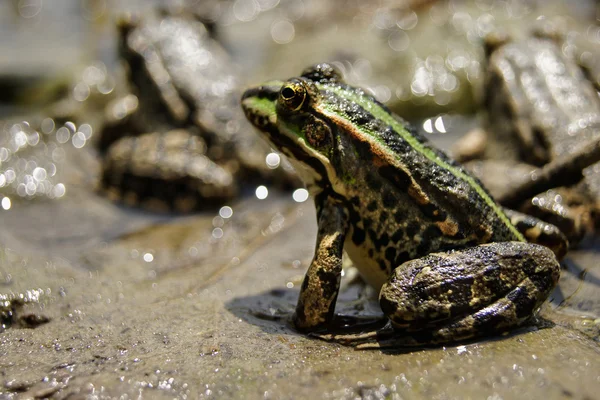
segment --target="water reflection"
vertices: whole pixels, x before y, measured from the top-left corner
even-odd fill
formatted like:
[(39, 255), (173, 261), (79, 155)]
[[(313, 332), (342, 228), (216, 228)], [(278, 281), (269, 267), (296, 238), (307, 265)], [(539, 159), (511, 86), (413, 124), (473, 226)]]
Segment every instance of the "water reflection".
[(263, 200), (267, 198), (268, 196), (268, 188), (262, 185), (256, 188), (255, 194), (258, 199)]
[(11, 198), (17, 197), (24, 198), (45, 197), (53, 199), (63, 197), (66, 193), (65, 176), (70, 170), (82, 167), (81, 165), (69, 165), (65, 163), (67, 151), (74, 151), (84, 148), (93, 134), (93, 130), (90, 124), (83, 124), (78, 127), (71, 120), (57, 127), (56, 122), (50, 118), (44, 118), (36, 129), (27, 121), (15, 123), (5, 123), (0, 134), (0, 195), (3, 195), (2, 206), (4, 210), (10, 209), (12, 204)]

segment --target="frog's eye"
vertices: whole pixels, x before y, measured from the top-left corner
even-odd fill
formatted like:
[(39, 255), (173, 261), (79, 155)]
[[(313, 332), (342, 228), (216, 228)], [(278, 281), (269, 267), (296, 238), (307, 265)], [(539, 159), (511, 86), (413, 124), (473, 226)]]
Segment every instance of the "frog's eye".
[(307, 97), (307, 90), (301, 81), (297, 80), (290, 80), (284, 84), (280, 91), (279, 96), (279, 103), (287, 109), (291, 111), (296, 111), (300, 109), (303, 105)]

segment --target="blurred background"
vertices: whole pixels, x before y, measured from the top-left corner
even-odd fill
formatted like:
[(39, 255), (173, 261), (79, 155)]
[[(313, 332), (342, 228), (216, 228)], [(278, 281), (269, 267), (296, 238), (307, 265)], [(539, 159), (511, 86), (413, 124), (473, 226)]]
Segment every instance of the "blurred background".
[[(17, 157), (8, 158), (11, 147), (6, 145), (20, 128), (10, 125), (14, 121), (50, 118), (73, 122), (69, 136), (59, 134), (58, 148), (75, 137), (80, 148), (97, 142), (106, 122), (105, 107), (111, 100), (137, 90), (123, 70), (125, 55), (119, 52), (120, 35), (117, 20), (159, 9), (168, 14), (192, 16), (202, 22), (223, 52), (211, 59), (228, 66), (226, 70), (236, 87), (226, 89), (239, 94), (245, 86), (269, 79), (295, 76), (309, 64), (325, 61), (334, 62), (349, 83), (364, 87), (404, 118), (424, 126), (429, 133), (464, 131), (472, 127), (481, 96), (485, 60), (482, 40), (489, 34), (500, 31), (509, 33), (513, 39), (528, 37), (536, 25), (550, 26), (562, 33), (561, 51), (588, 71), (588, 76), (597, 84), (600, 71), (597, 49), (600, 39), (600, 28), (597, 24), (597, 6), (595, 1), (476, 0), (470, 1), (333, 1), (238, 0), (234, 1), (158, 1), (58, 0), (50, 2), (39, 0), (14, 0), (0, 3), (0, 34), (0, 116), (3, 120), (1, 162), (0, 193), (14, 201), (34, 197), (32, 186), (26, 193), (26, 177), (34, 171), (17, 172)], [(62, 186), (52, 193), (57, 179), (34, 193), (52, 196), (63, 193)], [(469, 116), (465, 119), (443, 118), (446, 113)], [(61, 126), (51, 126), (48, 119), (46, 129), (53, 132)], [(204, 61), (218, 50), (208, 49)], [(40, 121), (34, 130), (43, 130)], [(83, 123), (83, 133), (75, 136)]]

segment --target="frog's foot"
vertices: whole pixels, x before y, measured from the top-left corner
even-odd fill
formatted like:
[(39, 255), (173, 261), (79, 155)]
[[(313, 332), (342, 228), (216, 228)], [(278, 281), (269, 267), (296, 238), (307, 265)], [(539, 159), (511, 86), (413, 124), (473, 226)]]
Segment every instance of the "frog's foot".
[(568, 240), (570, 248), (574, 247), (583, 240), (586, 235), (594, 232), (592, 209), (589, 199), (586, 199), (584, 194), (578, 192), (579, 190), (584, 191), (583, 185), (578, 184), (577, 188), (573, 187), (563, 187), (546, 191), (537, 195), (529, 201), (524, 202), (519, 209), (525, 213), (557, 226)]
[(547, 247), (551, 249), (559, 260), (563, 258), (568, 250), (569, 244), (567, 239), (560, 229), (553, 225), (532, 216), (515, 211), (507, 208), (503, 208), (504, 212), (509, 218), (511, 222), (529, 242), (539, 244)]
[(334, 333), (330, 332), (324, 333), (312, 333), (310, 336), (326, 341), (346, 346), (353, 347), (357, 350), (397, 349), (415, 349), (435, 345), (429, 339), (428, 335), (424, 336), (417, 332), (413, 335), (397, 332), (389, 321), (386, 325), (379, 329), (352, 333)]
[(380, 315), (366, 316), (342, 315), (337, 314), (327, 328), (327, 332), (335, 334), (336, 333), (342, 334), (345, 333), (355, 333), (360, 331), (364, 332), (370, 330), (375, 330), (384, 327), (389, 323), (388, 319)]
[[(551, 250), (543, 246), (520, 242), (501, 242), (483, 245), (452, 252), (431, 254), (425, 257), (407, 262), (395, 270), (388, 283), (383, 286), (380, 296), (380, 305), (397, 330), (410, 333), (423, 343), (439, 344), (461, 341), (481, 336), (500, 334), (526, 323), (540, 306), (558, 281), (560, 270), (559, 264)], [(418, 338), (413, 332), (418, 330)]]
[(387, 319), (378, 318), (377, 320), (374, 319), (370, 324), (364, 323), (359, 326), (355, 325), (351, 326), (347, 326), (340, 329), (334, 328), (322, 333), (315, 332), (308, 335), (325, 341), (332, 342), (347, 346), (360, 348), (358, 346), (377, 343), (381, 340), (387, 339), (393, 337), (395, 331)]

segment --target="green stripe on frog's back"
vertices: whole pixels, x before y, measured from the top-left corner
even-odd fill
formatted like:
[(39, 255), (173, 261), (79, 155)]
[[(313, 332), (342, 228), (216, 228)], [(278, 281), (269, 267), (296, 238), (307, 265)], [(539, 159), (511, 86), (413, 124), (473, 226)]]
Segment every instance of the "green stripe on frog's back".
[[(526, 241), (522, 234), (515, 227), (497, 204), (477, 180), (466, 173), (460, 168), (441, 157), (412, 134), (383, 106), (368, 95), (361, 95), (354, 89), (349, 89), (339, 84), (329, 85), (331, 84), (315, 83), (321, 92), (330, 92), (341, 98), (358, 105), (373, 116), (392, 128), (396, 133), (414, 149), (439, 167), (448, 171), (457, 178), (467, 183), (493, 211), (503, 223), (519, 241)], [(362, 124), (354, 124), (350, 118), (330, 103), (324, 102), (323, 107), (327, 112), (347, 121), (367, 137), (371, 137), (394, 161), (401, 161), (399, 155), (389, 150), (383, 138), (376, 133), (367, 129)]]

